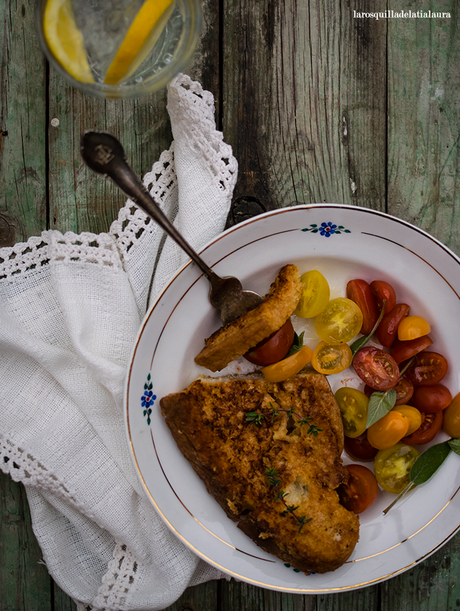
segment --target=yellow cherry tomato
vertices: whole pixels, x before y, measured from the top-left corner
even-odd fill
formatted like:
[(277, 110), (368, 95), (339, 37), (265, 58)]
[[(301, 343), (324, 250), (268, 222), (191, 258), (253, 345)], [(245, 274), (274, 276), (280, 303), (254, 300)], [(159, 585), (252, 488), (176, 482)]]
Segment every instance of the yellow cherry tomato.
[(301, 275), (300, 279), (303, 285), (301, 298), (294, 314), (303, 318), (311, 318), (316, 316), (325, 308), (329, 301), (330, 297), (330, 287), (325, 277), (318, 270), (311, 270)]
[(418, 450), (412, 446), (403, 443), (399, 443), (391, 447), (379, 451), (374, 460), (374, 472), (380, 486), (386, 491), (391, 493), (398, 494), (403, 491), (410, 481), (410, 469), (420, 454)]
[(350, 366), (353, 357), (351, 349), (348, 344), (335, 344), (337, 345), (328, 344), (323, 341), (318, 344), (313, 352), (312, 361), (312, 366), (316, 371), (325, 375), (340, 373)]
[(397, 332), (399, 340), (404, 341), (416, 339), (429, 334), (431, 330), (430, 324), (422, 317), (415, 315), (411, 315), (402, 319), (399, 324)]
[(320, 339), (330, 344), (335, 344), (346, 343), (354, 338), (359, 332), (362, 326), (363, 320), (363, 315), (357, 304), (350, 299), (341, 297), (330, 300), (326, 307), (315, 319), (315, 329)]
[(262, 368), (261, 371), (266, 379), (267, 381), (275, 383), (283, 381), (295, 375), (311, 361), (312, 351), (308, 346), (303, 346), (300, 350), (280, 361)]
[(367, 437), (370, 445), (379, 450), (387, 449), (398, 443), (407, 433), (410, 423), (409, 419), (400, 413), (394, 411), (390, 411), (384, 416), (368, 428)]
[(358, 437), (365, 432), (367, 424), (369, 398), (364, 393), (354, 388), (343, 387), (338, 389), (334, 395), (341, 413), (345, 436), (352, 438)]
[(422, 416), (420, 411), (416, 408), (412, 406), (408, 405), (398, 405), (390, 411), (395, 411), (400, 413), (404, 416), (409, 419), (409, 427), (406, 435), (409, 435), (416, 431), (422, 424)]
[(443, 422), (442, 427), (444, 432), (451, 437), (456, 439), (460, 438), (460, 393), (458, 393), (453, 399), (450, 405), (444, 410), (443, 415)]

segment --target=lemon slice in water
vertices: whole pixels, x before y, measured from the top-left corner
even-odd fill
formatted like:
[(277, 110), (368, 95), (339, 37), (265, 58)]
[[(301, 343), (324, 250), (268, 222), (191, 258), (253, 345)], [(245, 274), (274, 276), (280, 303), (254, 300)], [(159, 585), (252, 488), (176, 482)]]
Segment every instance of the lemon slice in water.
[(160, 36), (173, 10), (174, 0), (146, 0), (137, 14), (106, 73), (104, 83), (112, 85), (122, 82), (132, 75), (152, 49)]
[(88, 63), (83, 37), (81, 31), (77, 28), (70, 0), (49, 0), (46, 5), (43, 18), (43, 35), (50, 50), (56, 59), (68, 73), (80, 82), (91, 83), (95, 81)]

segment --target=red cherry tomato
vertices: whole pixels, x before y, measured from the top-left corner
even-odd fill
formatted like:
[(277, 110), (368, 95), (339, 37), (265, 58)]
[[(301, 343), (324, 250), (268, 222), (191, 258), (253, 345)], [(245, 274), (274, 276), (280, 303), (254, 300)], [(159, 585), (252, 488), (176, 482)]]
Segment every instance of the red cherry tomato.
[(460, 438), (460, 392), (454, 398), (451, 403), (446, 409), (443, 413), (443, 424), (442, 426), (443, 430), (448, 436), (456, 439)]
[(406, 377), (416, 386), (425, 386), (439, 383), (445, 376), (448, 370), (448, 362), (444, 356), (436, 352), (428, 351), (424, 351), (417, 355), (412, 363), (405, 372)]
[[(404, 376), (399, 379), (399, 380), (394, 389), (397, 394), (395, 405), (404, 405), (409, 403), (414, 391), (414, 387), (412, 383)], [(376, 390), (370, 387), (367, 384), (364, 388), (364, 392), (369, 398), (374, 391)]]
[(375, 296), (370, 286), (365, 280), (359, 279), (355, 279), (348, 282), (346, 291), (347, 297), (356, 303), (360, 309), (363, 315), (363, 323), (360, 332), (364, 335), (370, 334), (378, 318), (379, 313)]
[(379, 341), (384, 347), (389, 348), (393, 343), (396, 337), (398, 327), (402, 319), (409, 315), (410, 308), (407, 304), (399, 303), (392, 308), (390, 312), (384, 315), (377, 329), (377, 336)]
[(370, 507), (375, 501), (378, 495), (378, 485), (374, 474), (367, 467), (357, 464), (350, 464), (345, 466), (349, 473), (349, 481), (345, 484), (341, 484), (337, 490), (339, 495), (341, 504), (347, 509), (357, 514), (361, 513)]
[(294, 328), (289, 318), (280, 329), (248, 351), (244, 356), (249, 362), (257, 365), (264, 366), (280, 361), (286, 356), (294, 342)]
[(432, 441), (440, 430), (443, 422), (443, 412), (440, 411), (435, 413), (426, 414), (422, 412), (422, 424), (416, 431), (402, 439), (402, 442), (409, 445), (423, 445)]
[(354, 460), (364, 462), (373, 460), (378, 451), (378, 450), (370, 445), (367, 436), (367, 430), (363, 434), (355, 438), (345, 437), (344, 448), (347, 455)]
[(353, 366), (357, 374), (367, 385), (376, 390), (385, 391), (395, 387), (398, 382), (400, 375), (398, 365), (391, 356), (383, 350), (373, 347), (366, 346), (358, 351), (353, 360)]
[(448, 388), (441, 384), (435, 384), (433, 385), (416, 387), (411, 402), (416, 408), (425, 413), (432, 413), (441, 411), (448, 407), (452, 401), (452, 396)]
[(391, 354), (398, 364), (411, 358), (417, 354), (427, 349), (433, 342), (429, 336), (427, 335), (411, 340), (403, 341), (396, 339), (391, 346)]
[(396, 303), (396, 294), (394, 288), (387, 282), (378, 280), (371, 282), (370, 286), (376, 298), (377, 304), (379, 311), (381, 311), (384, 299), (385, 301), (385, 314), (387, 314), (392, 310)]

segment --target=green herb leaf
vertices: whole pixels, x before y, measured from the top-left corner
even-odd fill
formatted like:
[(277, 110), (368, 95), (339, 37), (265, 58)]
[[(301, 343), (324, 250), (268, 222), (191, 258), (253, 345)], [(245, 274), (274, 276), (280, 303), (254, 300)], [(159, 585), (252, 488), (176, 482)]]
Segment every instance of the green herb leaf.
[(451, 439), (447, 442), (449, 445), (450, 449), (456, 453), (456, 454), (460, 455), (460, 439)]
[(397, 398), (397, 394), (394, 388), (384, 392), (376, 391), (370, 396), (368, 407), (368, 411), (367, 428), (368, 428), (383, 417), (394, 407)]
[(373, 328), (369, 334), (360, 338), (356, 340), (350, 346), (353, 358), (357, 352), (370, 340), (376, 331), (383, 317), (386, 307), (386, 300), (383, 300), (382, 304), (382, 308), (380, 312), (379, 316)]
[(410, 479), (414, 485), (419, 485), (429, 480), (439, 468), (448, 456), (451, 450), (448, 440), (446, 441), (432, 446), (422, 453), (413, 464), (410, 471)]
[(300, 336), (295, 333), (294, 334), (294, 342), (285, 358), (286, 358), (294, 354), (300, 350), (303, 346), (303, 341), (304, 333), (303, 331), (300, 335)]

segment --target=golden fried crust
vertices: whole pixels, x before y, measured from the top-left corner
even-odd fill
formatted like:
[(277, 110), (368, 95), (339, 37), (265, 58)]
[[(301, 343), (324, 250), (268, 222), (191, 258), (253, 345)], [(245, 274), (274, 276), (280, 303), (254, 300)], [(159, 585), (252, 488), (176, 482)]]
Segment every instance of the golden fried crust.
[(235, 320), (220, 328), (205, 341), (205, 346), (195, 359), (196, 363), (214, 372), (222, 370), (233, 360), (241, 356), (261, 341), (279, 329), (289, 318), (297, 306), (301, 296), (302, 290), (299, 269), (294, 265), (290, 264), (282, 268), (261, 305)]
[[(171, 394), (161, 399), (160, 405), (167, 424), (178, 446), (205, 484), (209, 493), (215, 498), (238, 527), (265, 550), (302, 571), (323, 573), (337, 569), (349, 558), (359, 538), (359, 518), (340, 505), (336, 488), (348, 478), (348, 471), (343, 467), (340, 456), (343, 448), (343, 428), (339, 410), (326, 377), (315, 373), (303, 373), (279, 384), (268, 383), (262, 377), (217, 379), (203, 378), (197, 380), (182, 392)], [(295, 425), (285, 412), (281, 412), (273, 419), (271, 415), (258, 425), (246, 421), (246, 412), (269, 412), (273, 410), (294, 409), (293, 421), (309, 416), (309, 424)], [(275, 469), (281, 483), (278, 487), (288, 493), (285, 500), (288, 505), (298, 506), (294, 514), (282, 515), (285, 508), (267, 478), (266, 469)], [(323, 429), (315, 436), (308, 433), (310, 423)], [(299, 530), (302, 516), (310, 520)]]

